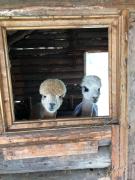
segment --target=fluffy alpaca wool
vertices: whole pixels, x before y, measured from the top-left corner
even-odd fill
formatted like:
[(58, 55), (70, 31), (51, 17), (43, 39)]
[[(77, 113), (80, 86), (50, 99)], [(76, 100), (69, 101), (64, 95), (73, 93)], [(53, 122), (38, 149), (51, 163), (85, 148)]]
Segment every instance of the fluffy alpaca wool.
[(44, 81), (43, 81), (40, 86), (39, 91), (41, 95), (45, 95), (50, 94), (55, 96), (56, 95), (61, 96), (65, 96), (67, 89), (66, 91), (66, 87), (65, 85), (61, 80), (57, 79), (48, 79)]

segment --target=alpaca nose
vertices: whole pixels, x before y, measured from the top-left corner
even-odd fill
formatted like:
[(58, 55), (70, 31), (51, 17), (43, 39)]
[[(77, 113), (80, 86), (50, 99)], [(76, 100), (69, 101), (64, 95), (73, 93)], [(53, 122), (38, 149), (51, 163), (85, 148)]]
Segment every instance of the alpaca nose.
[(96, 103), (98, 99), (98, 97), (93, 97), (94, 104), (95, 103)]
[(51, 110), (52, 109), (53, 109), (55, 105), (55, 103), (50, 103)]

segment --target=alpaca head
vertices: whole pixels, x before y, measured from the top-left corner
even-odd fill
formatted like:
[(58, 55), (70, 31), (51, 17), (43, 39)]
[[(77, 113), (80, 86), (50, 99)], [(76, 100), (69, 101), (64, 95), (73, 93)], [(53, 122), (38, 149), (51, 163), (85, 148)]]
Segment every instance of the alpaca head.
[(100, 78), (98, 76), (92, 75), (88, 75), (90, 76), (85, 76), (82, 81), (81, 85), (82, 89), (83, 99), (87, 100), (92, 103), (96, 103), (98, 100), (100, 94), (101, 82)]
[(48, 79), (46, 80), (41, 83), (39, 91), (42, 96), (41, 101), (42, 104), (46, 111), (53, 114), (54, 113), (59, 109), (63, 101), (63, 97), (65, 96), (66, 92), (66, 87), (65, 85), (61, 80), (57, 79)]

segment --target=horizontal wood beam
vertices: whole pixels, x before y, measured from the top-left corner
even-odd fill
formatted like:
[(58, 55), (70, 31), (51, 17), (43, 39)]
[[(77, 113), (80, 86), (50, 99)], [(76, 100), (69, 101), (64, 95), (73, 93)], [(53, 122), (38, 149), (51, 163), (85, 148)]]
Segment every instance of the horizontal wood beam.
[[(11, 179), (11, 178), (16, 180), (20, 179), (21, 180), (28, 180), (32, 178), (32, 179), (34, 178), (35, 180), (38, 179), (42, 180), (45, 177), (46, 180), (73, 180), (77, 179), (84, 180), (96, 180), (100, 178), (100, 180), (110, 180), (108, 173), (108, 169), (107, 168), (105, 169), (94, 169), (72, 170), (55, 171), (51, 172), (38, 172), (39, 171), (37, 168), (37, 172), (31, 174), (32, 173), (27, 173), (22, 175), (21, 172), (21, 171), (16, 172), (12, 171), (14, 172), (7, 171), (6, 175), (2, 174), (0, 175), (1, 179), (5, 179), (5, 175), (6, 177), (6, 179)], [(10, 174), (8, 174), (9, 172)], [(13, 174), (11, 173), (15, 173)], [(20, 177), (21, 175), (21, 179)]]
[(18, 75), (12, 75), (13, 80), (18, 81), (22, 81), (20, 80), (26, 81), (24, 80), (28, 81), (32, 81), (36, 79), (37, 80), (41, 80), (41, 81), (48, 78), (59, 78), (57, 79), (61, 78), (61, 80), (67, 79), (71, 79), (72, 80), (74, 78), (78, 78), (83, 79), (81, 78), (85, 75), (84, 74), (83, 72), (79, 72), (79, 74), (75, 73), (77, 72), (73, 72), (71, 73), (70, 71), (69, 75), (67, 74), (62, 73), (60, 72), (48, 74), (47, 72), (45, 73), (41, 72), (43, 73), (39, 73), (38, 77), (36, 74), (25, 75), (25, 73), (23, 76), (19, 74), (20, 75), (16, 74)]
[[(14, 68), (15, 65), (15, 67), (21, 65), (21, 67), (28, 65), (32, 65), (33, 67), (35, 64), (37, 68), (37, 64), (40, 68), (41, 64), (47, 65), (45, 66), (44, 67), (48, 66), (49, 65), (53, 66), (52, 65), (57, 67), (59, 64), (59, 66), (63, 65), (63, 64), (67, 66), (68, 65), (72, 66), (79, 65), (79, 64), (82, 65), (84, 61), (83, 58), (83, 54), (81, 51), (80, 55), (77, 55), (75, 52), (73, 55), (72, 51), (69, 57), (68, 54), (65, 54), (60, 56), (59, 54), (54, 56), (53, 55), (41, 57), (40, 56), (36, 57), (32, 56), (34, 57), (29, 56), (25, 57), (25, 55), (23, 58), (23, 52), (21, 55), (18, 59), (16, 58), (14, 58), (10, 60), (11, 64)], [(42, 67), (43, 69), (43, 65)]]
[(82, 169), (106, 168), (110, 166), (111, 164), (111, 155), (110, 148), (108, 147), (100, 147), (98, 153), (87, 154), (81, 155), (61, 156), (57, 157), (51, 157), (45, 158), (47, 157), (32, 158), (16, 160), (9, 160), (5, 161), (1, 159), (0, 168), (0, 174), (16, 173), (33, 172), (49, 171), (66, 170)]
[(77, 65), (77, 63), (75, 66), (73, 62), (72, 66), (67, 64), (66, 67), (63, 65), (56, 65), (58, 64), (54, 65), (52, 63), (51, 67), (50, 65), (46, 65), (42, 64), (38, 66), (32, 66), (27, 68), (23, 66), (19, 67), (12, 67), (11, 69), (11, 73), (16, 74), (29, 74), (40, 73), (44, 72), (47, 73), (48, 71), (48, 73), (52, 72), (50, 73), (55, 72), (61, 72), (66, 73), (70, 72), (75, 71), (75, 72), (84, 71), (83, 64), (79, 65), (81, 64)]
[[(85, 126), (92, 126), (90, 127), (97, 126), (104, 126), (108, 124), (108, 125), (114, 122), (115, 123), (117, 122), (111, 121), (110, 122), (109, 118), (107, 119), (99, 117), (92, 120), (89, 118), (74, 118), (71, 120), (70, 120), (67, 118), (51, 120), (45, 120), (29, 121), (31, 120), (21, 122), (17, 122), (12, 125), (9, 129), (10, 131), (14, 131), (19, 129), (20, 130), (31, 129), (42, 128), (61, 128), (68, 127)], [(102, 127), (101, 132), (104, 131), (105, 131), (105, 134), (108, 135), (107, 139), (111, 137), (111, 132), (109, 128), (107, 129), (108, 128), (103, 129)], [(88, 133), (92, 133), (93, 132), (92, 130)], [(101, 131), (97, 130), (99, 134), (101, 133), (99, 132)], [(87, 131), (88, 131), (87, 127), (85, 127)], [(102, 137), (103, 139), (105, 138), (103, 137)]]
[(30, 48), (33, 48), (35, 51), (38, 47), (40, 49), (41, 47), (45, 49), (54, 48), (54, 49), (59, 48), (72, 48), (72, 47), (76, 49), (79, 48), (86, 49), (84, 48), (94, 47), (98, 49), (98, 46), (100, 49), (103, 45), (104, 48), (105, 46), (108, 47), (108, 39), (104, 39), (100, 37), (100, 39), (98, 39), (95, 37), (94, 37), (90, 39), (89, 40), (86, 36), (86, 39), (77, 39), (63, 40), (53, 39), (55, 40), (51, 40), (43, 39), (45, 40), (35, 39), (25, 39), (20, 41), (12, 46), (11, 49), (16, 50), (20, 50), (16, 48), (24, 48), (24, 50), (26, 50)]
[(53, 157), (73, 155), (79, 155), (86, 154), (97, 153), (98, 151), (98, 142), (96, 141), (83, 141), (81, 142), (75, 142), (52, 144), (47, 144), (33, 145), (16, 147), (12, 147), (2, 148), (4, 159), (7, 160), (23, 159), (27, 158), (46, 157)]
[[(111, 127), (109, 126), (104, 126), (102, 127), (95, 127), (90, 128), (86, 127), (79, 128), (72, 128), (54, 129), (47, 130), (41, 131), (43, 130), (31, 132), (33, 131), (25, 132), (13, 133), (9, 133), (2, 135), (0, 135), (0, 147), (7, 147), (26, 145), (34, 144), (53, 143), (61, 143), (79, 141), (83, 141), (87, 140), (92, 141), (99, 141), (105, 139), (110, 139), (111, 137)], [(32, 120), (30, 123), (34, 124), (33, 123)], [(38, 127), (38, 123), (36, 127), (37, 129)], [(20, 124), (22, 123), (17, 123)], [(22, 125), (23, 127), (23, 122)]]
[(14, 9), (19, 10), (20, 8), (24, 9), (28, 7), (29, 7), (30, 10), (32, 10), (32, 7), (38, 8), (43, 7), (46, 9), (52, 8), (54, 7), (59, 8), (57, 7), (70, 8), (68, 9), (75, 7), (81, 7), (81, 9), (83, 4), (83, 7), (95, 6), (110, 7), (117, 7), (126, 5), (128, 6), (135, 5), (135, 4), (134, 0), (127, 0), (129, 1), (121, 0), (116, 0), (112, 2), (111, 0), (106, 1), (106, 0), (99, 1), (99, 0), (92, 1), (84, 0), (79, 1), (71, 0), (60, 1), (56, 2), (55, 0), (49, 0), (43, 1), (45, 0), (40, 0), (38, 4), (37, 1), (20, 2), (19, 0), (16, 0), (15, 3), (11, 3), (10, 0), (7, 5), (7, 1), (1, 0), (0, 5), (3, 9)]
[[(58, 1), (57, 4), (55, 0), (47, 1), (39, 0), (41, 1), (37, 4), (35, 1), (30, 3), (30, 1), (24, 3), (19, 2), (13, 3), (11, 5), (10, 1), (8, 4), (3, 0), (0, 4), (1, 9), (0, 10), (0, 15), (3, 16), (10, 16), (8, 17), (15, 16), (55, 16), (53, 15), (60, 16), (65, 15), (74, 16), (72, 15), (78, 16), (95, 14), (114, 14), (125, 8), (125, 9), (129, 8), (127, 9), (133, 10), (135, 6), (135, 4), (134, 0), (125, 1), (123, 0), (116, 0), (112, 2), (111, 0), (105, 1), (107, 0), (99, 1), (100, 0), (90, 1), (86, 0), (82, 1), (75, 1), (67, 0), (63, 2), (64, 1)], [(21, 8), (21, 12), (20, 10)]]

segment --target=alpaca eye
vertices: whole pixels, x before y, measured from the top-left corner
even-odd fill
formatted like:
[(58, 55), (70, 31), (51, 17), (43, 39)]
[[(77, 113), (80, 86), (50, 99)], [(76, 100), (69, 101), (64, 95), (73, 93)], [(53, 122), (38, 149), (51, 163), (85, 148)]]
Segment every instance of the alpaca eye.
[(46, 96), (42, 96), (45, 98), (46, 98)]
[(98, 88), (98, 92), (100, 92), (100, 88)]
[(84, 92), (88, 92), (90, 90), (88, 88), (84, 86), (83, 89), (84, 87)]
[(59, 96), (59, 98), (63, 99), (63, 96)]

